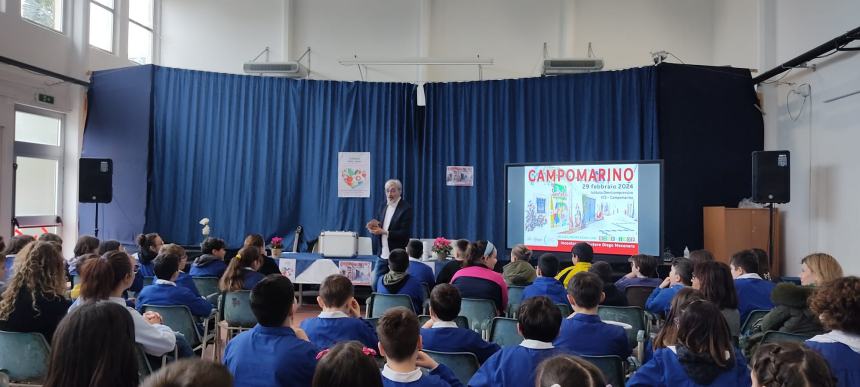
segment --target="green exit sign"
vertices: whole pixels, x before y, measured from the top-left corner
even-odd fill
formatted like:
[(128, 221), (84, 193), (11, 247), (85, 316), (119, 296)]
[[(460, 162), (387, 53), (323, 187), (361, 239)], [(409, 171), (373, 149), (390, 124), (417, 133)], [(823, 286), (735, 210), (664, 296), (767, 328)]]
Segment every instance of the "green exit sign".
[(49, 95), (45, 94), (39, 93), (37, 97), (38, 101), (43, 103), (50, 104), (54, 104), (54, 96)]

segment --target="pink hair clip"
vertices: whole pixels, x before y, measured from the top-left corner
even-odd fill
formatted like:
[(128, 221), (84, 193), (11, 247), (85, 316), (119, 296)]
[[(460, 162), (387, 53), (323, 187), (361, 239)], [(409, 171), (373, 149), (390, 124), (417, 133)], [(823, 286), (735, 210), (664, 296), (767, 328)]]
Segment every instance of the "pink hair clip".
[(329, 353), (330, 349), (325, 349), (321, 351), (316, 355), (316, 360), (319, 360), (327, 354)]
[[(376, 350), (373, 349), (368, 347), (363, 347), (362, 349), (362, 353), (367, 356), (376, 356), (377, 354)], [(316, 360), (319, 360), (325, 356), (330, 352), (330, 349), (325, 349), (321, 351), (316, 355)]]

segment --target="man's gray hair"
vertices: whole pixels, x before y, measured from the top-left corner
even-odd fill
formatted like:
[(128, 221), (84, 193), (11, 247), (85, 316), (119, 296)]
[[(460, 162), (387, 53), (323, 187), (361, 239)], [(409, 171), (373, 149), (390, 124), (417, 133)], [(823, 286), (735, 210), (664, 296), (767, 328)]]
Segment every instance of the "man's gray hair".
[(387, 190), (388, 186), (395, 185), (400, 193), (403, 191), (401, 181), (397, 179), (391, 179), (385, 182), (384, 188)]

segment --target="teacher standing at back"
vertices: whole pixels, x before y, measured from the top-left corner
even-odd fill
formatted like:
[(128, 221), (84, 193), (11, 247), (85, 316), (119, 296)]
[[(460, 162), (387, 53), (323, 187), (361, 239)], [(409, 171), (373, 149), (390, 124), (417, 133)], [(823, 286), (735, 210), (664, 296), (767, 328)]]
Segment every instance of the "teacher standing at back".
[(374, 235), (374, 243), (381, 259), (378, 259), (375, 272), (376, 276), (381, 276), (389, 271), (387, 259), (391, 250), (399, 248), (403, 249), (407, 246), (412, 228), (413, 212), (412, 206), (406, 201), (402, 199), (402, 183), (396, 179), (390, 179), (384, 185), (386, 201), (377, 214), (377, 218), (370, 220), (365, 227)]

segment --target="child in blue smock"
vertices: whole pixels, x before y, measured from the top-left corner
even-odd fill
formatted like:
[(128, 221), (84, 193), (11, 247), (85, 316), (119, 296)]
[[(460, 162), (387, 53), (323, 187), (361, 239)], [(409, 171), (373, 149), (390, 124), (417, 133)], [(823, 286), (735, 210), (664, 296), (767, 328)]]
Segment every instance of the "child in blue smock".
[(759, 269), (759, 259), (752, 250), (745, 250), (732, 255), (730, 262), (730, 267), (738, 300), (738, 309), (741, 323), (745, 322), (750, 312), (754, 310), (771, 310), (774, 306), (770, 296), (776, 283), (762, 279), (758, 273)]
[(558, 258), (552, 254), (544, 254), (539, 258), (537, 271), (537, 276), (533, 283), (524, 288), (522, 295), (523, 300), (533, 297), (540, 296), (547, 296), (555, 303), (569, 305), (565, 288), (560, 281), (554, 278), (558, 274), (560, 263)]
[(750, 373), (746, 366), (746, 361), (740, 351), (735, 349), (729, 328), (723, 315), (715, 304), (704, 300), (696, 300), (689, 303), (684, 310), (678, 313), (677, 336), (673, 345), (658, 349), (653, 353), (653, 358), (637, 370), (627, 382), (626, 386), (661, 386), (684, 387), (711, 386), (751, 386)]
[[(462, 383), (457, 378), (451, 369), (444, 365), (438, 363), (426, 354), (421, 352), (422, 344), (417, 316), (409, 309), (402, 307), (396, 307), (388, 310), (380, 318), (377, 325), (377, 332), (379, 339), (378, 347), (381, 354), (387, 359), (382, 371), (382, 377), (383, 385), (387, 387), (461, 387)], [(421, 368), (429, 370), (429, 374), (422, 372)]]
[(835, 279), (820, 286), (809, 300), (810, 309), (818, 315), (823, 327), (831, 332), (815, 336), (805, 342), (805, 345), (819, 352), (827, 361), (833, 374), (837, 378), (839, 387), (860, 386), (860, 293), (860, 278), (852, 276)]
[(672, 263), (670, 273), (658, 287), (654, 289), (645, 304), (645, 309), (655, 315), (668, 316), (670, 307), (672, 300), (679, 290), (686, 286), (692, 286), (692, 278), (693, 264), (688, 258), (679, 257), (674, 259)]
[(294, 386), (298, 387), (311, 386), (318, 350), (308, 339), (305, 333), (299, 328), (293, 329), (294, 295), (293, 285), (287, 277), (272, 274), (256, 284), (251, 291), (251, 309), (259, 324), (250, 330), (242, 333), (228, 342), (224, 355), (224, 363), (234, 378), (234, 387), (279, 386)]
[(362, 319), (359, 305), (354, 296), (354, 286), (348, 278), (339, 274), (327, 276), (321, 285), (317, 301), (322, 310), (318, 317), (306, 319), (301, 324), (301, 328), (306, 332), (312, 343), (321, 349), (329, 348), (340, 342), (353, 340), (361, 342), (366, 347), (375, 348), (378, 341), (374, 328), (369, 322)]
[(202, 297), (194, 295), (191, 291), (182, 286), (178, 286), (175, 282), (179, 275), (180, 256), (170, 253), (164, 253), (157, 256), (153, 261), (154, 272), (156, 276), (155, 282), (151, 285), (144, 287), (137, 296), (136, 308), (143, 314), (145, 305), (164, 306), (182, 305), (188, 307), (192, 315), (201, 318), (209, 317), (213, 309), (212, 304)]
[(428, 291), (432, 289), (435, 286), (436, 280), (433, 270), (430, 266), (421, 262), (421, 258), (423, 255), (423, 243), (418, 240), (411, 240), (407, 245), (406, 249), (410, 262), (407, 272), (414, 277), (427, 286)]
[[(408, 295), (412, 301), (413, 311), (417, 314), (421, 314), (425, 297), (421, 280), (407, 272), (410, 265), (409, 256), (404, 249), (394, 249), (389, 253), (388, 263), (390, 271), (377, 279), (376, 292), (382, 294), (401, 294)], [(421, 262), (416, 264), (424, 265)]]
[(481, 364), (501, 348), (497, 344), (484, 341), (479, 333), (467, 328), (458, 327), (455, 320), (459, 314), (462, 300), (458, 289), (451, 284), (438, 284), (430, 294), (430, 313), (431, 319), (421, 328), (421, 335), (424, 349), (441, 352), (467, 352), (475, 354)]
[(570, 316), (562, 320), (560, 331), (554, 343), (555, 346), (577, 355), (595, 356), (614, 355), (624, 359), (631, 354), (631, 350), (625, 329), (620, 326), (603, 322), (598, 315), (598, 306), (604, 297), (602, 281), (597, 274), (589, 272), (581, 272), (574, 275), (569, 284), (567, 296), (575, 312)]
[(550, 299), (544, 296), (538, 296), (523, 301), (517, 310), (518, 331), (524, 338), (521, 344), (513, 346), (506, 346), (489, 358), (472, 377), (468, 384), (471, 387), (497, 386), (510, 387), (532, 386), (535, 382), (537, 366), (545, 359), (564, 352), (554, 347), (553, 340), (557, 337), (562, 318), (560, 310)]

